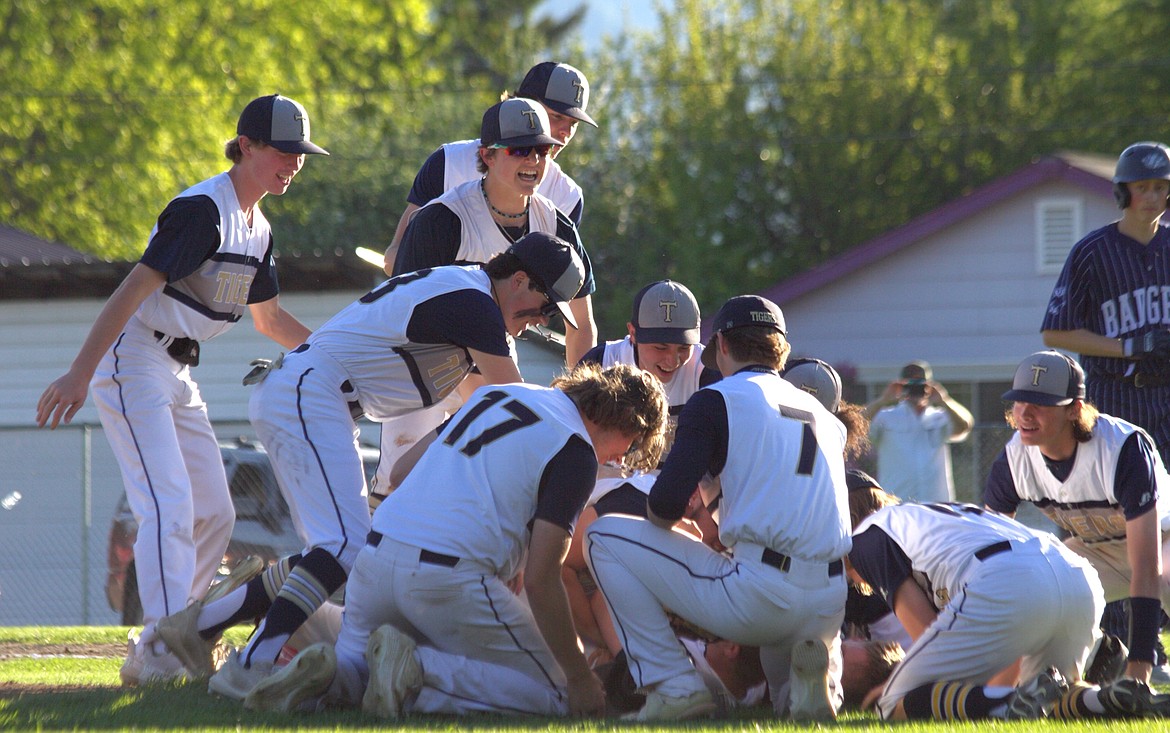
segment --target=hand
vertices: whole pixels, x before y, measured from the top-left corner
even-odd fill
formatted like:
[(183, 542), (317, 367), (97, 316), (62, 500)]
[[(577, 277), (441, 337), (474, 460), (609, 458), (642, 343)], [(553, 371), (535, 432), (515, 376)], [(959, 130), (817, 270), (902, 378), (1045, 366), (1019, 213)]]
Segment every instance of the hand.
[(1149, 358), (1153, 358), (1162, 360), (1170, 358), (1170, 331), (1160, 329), (1148, 332), (1140, 336), (1123, 339), (1123, 353), (1125, 358), (1137, 360), (1143, 360)]
[(52, 415), (50, 429), (55, 429), (62, 421), (67, 425), (84, 404), (88, 391), (89, 378), (75, 373), (71, 370), (48, 386), (38, 401), (36, 421), (39, 427), (43, 427)]
[(572, 717), (602, 717), (605, 712), (605, 695), (603, 683), (590, 669), (587, 674), (574, 679), (569, 679), (567, 684), (569, 701), (569, 712)]

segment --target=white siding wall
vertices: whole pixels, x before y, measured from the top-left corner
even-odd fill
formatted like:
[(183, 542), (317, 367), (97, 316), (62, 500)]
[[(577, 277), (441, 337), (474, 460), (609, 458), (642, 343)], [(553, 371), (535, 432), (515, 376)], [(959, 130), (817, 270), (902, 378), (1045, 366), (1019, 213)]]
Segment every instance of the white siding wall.
[(1036, 262), (1036, 200), (1072, 197), (1083, 201), (1083, 233), (1119, 218), (1112, 199), (1086, 195), (1083, 189), (1058, 182), (1035, 187), (1026, 194), (1001, 203), (820, 290), (781, 305), (785, 313), (795, 354), (816, 356), (837, 364), (855, 364), (862, 382), (886, 382), (910, 359), (922, 358), (933, 364), (937, 378), (945, 380), (1007, 380), (1021, 358), (1043, 346), (1038, 330), (1057, 274), (1039, 274)]

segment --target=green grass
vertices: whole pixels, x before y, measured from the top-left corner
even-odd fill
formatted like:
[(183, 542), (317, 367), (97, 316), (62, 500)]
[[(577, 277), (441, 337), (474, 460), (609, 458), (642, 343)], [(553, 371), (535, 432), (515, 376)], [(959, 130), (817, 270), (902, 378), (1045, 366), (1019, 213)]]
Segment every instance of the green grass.
[[(245, 710), (238, 703), (207, 694), (205, 683), (168, 684), (126, 690), (117, 686), (121, 658), (52, 658), (16, 658), (0, 660), (0, 731), (48, 730), (319, 731), (459, 731), (525, 731), (544, 730), (562, 733), (619, 729), (723, 732), (806, 731), (811, 728), (778, 721), (759, 711), (727, 721), (647, 726), (613, 720), (597, 721), (567, 721), (555, 719), (532, 719), (420, 717), (406, 719), (395, 725), (373, 720), (356, 711), (296, 715), (262, 714)], [(975, 730), (1010, 731), (1071, 731), (1070, 725), (1056, 722), (909, 723), (890, 726), (867, 714), (850, 713), (822, 728), (865, 733), (887, 733), (894, 726), (901, 733), (934, 733)], [(124, 643), (127, 629), (120, 627), (0, 628), (0, 643), (14, 642), (56, 644)], [(1139, 720), (1076, 724), (1077, 733), (1148, 733), (1162, 728), (1159, 721)], [(232, 643), (243, 643), (245, 631), (236, 629), (228, 637)], [(15, 685), (33, 688), (15, 696)]]

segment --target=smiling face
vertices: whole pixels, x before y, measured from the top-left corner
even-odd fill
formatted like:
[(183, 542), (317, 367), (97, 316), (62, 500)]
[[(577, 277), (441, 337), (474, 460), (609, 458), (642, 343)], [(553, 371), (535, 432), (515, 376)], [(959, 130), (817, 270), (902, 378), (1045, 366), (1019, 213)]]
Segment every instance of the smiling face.
[(507, 332), (514, 337), (518, 337), (531, 325), (547, 326), (549, 319), (548, 312), (550, 304), (549, 299), (541, 290), (529, 288), (530, 280), (524, 272), (518, 272), (511, 276), (503, 286), (497, 285), (497, 292), (501, 311)]
[(282, 195), (289, 187), (293, 179), (304, 165), (305, 154), (285, 153), (272, 146), (249, 140), (242, 144), (253, 178), (265, 194)]
[(548, 155), (541, 155), (534, 146), (528, 156), (524, 157), (510, 155), (507, 149), (501, 148), (484, 149), (484, 161), (488, 168), (488, 185), (492, 194), (499, 192), (509, 198), (533, 195), (546, 174)]
[(676, 371), (689, 362), (694, 352), (693, 346), (684, 344), (660, 343), (640, 343), (636, 341), (633, 324), (628, 324), (630, 339), (636, 350), (638, 366), (654, 375), (661, 382), (665, 384), (671, 381)]
[(1016, 429), (1024, 445), (1038, 447), (1043, 455), (1055, 460), (1062, 460), (1071, 456), (1075, 450), (1076, 442), (1073, 426), (1075, 418), (1073, 405), (1061, 406), (1044, 406), (1017, 401), (1012, 403), (1011, 414), (1011, 423)]
[(638, 436), (634, 434), (625, 434), (613, 429), (606, 428), (590, 430), (590, 435), (599, 464), (609, 463), (614, 464), (620, 463), (624, 456), (628, 453), (633, 442)]
[(562, 149), (567, 146), (574, 136), (579, 124), (579, 120), (556, 111), (549, 107), (545, 106), (550, 122), (550, 135), (554, 138), (561, 141), (561, 145), (553, 148), (551, 157), (555, 159)]

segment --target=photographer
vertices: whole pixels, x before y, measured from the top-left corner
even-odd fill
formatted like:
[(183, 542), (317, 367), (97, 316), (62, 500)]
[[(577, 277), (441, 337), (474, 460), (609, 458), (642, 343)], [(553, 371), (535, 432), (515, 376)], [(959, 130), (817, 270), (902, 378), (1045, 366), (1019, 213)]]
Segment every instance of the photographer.
[(900, 378), (890, 383), (880, 397), (866, 406), (865, 411), (871, 422), (869, 436), (877, 455), (878, 478), (887, 489), (907, 501), (938, 502), (955, 501), (955, 495), (951, 467), (949, 444), (964, 440), (973, 428), (973, 417), (966, 408), (951, 398), (944, 387), (933, 379), (930, 364), (920, 360), (909, 363), (901, 370)]

